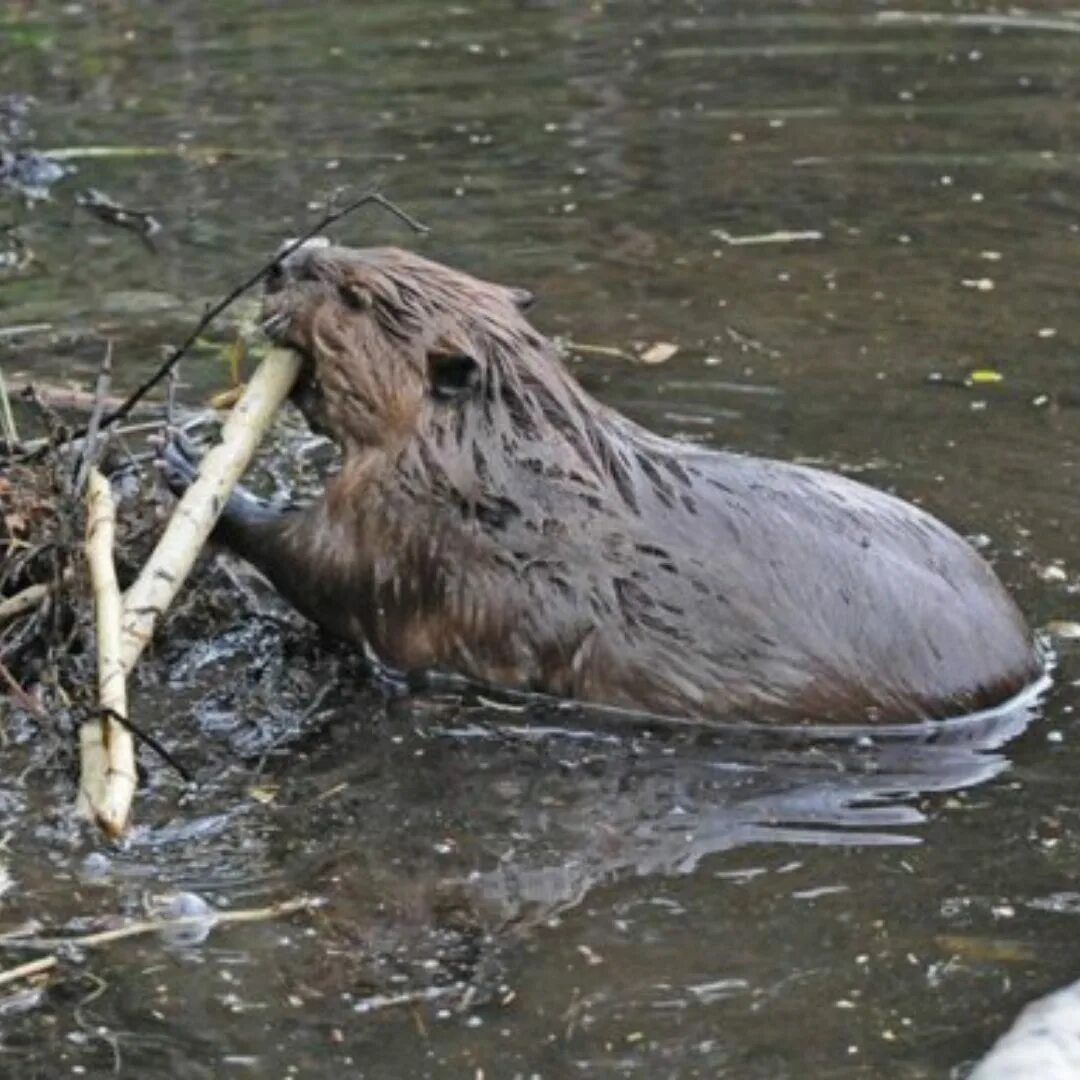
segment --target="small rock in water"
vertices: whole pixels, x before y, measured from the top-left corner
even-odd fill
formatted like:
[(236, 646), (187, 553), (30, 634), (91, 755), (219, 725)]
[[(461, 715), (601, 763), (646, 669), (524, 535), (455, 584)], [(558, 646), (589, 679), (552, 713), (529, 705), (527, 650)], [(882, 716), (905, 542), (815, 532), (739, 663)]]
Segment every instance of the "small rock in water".
[(103, 852), (92, 852), (85, 857), (80, 868), (80, 876), (85, 882), (96, 883), (103, 882), (109, 878), (112, 868), (112, 861)]
[(47, 157), (29, 150), (12, 152), (0, 149), (0, 186), (16, 191), (30, 202), (43, 201), (49, 197), (49, 188), (71, 170)]
[(1056, 563), (1052, 563), (1038, 569), (1038, 576), (1045, 582), (1052, 583), (1059, 583), (1067, 581), (1068, 577), (1067, 573), (1064, 567)]
[(185, 920), (181, 925), (164, 925), (160, 934), (168, 944), (176, 946), (190, 946), (201, 944), (208, 936), (216, 920), (216, 912), (206, 901), (195, 893), (185, 892), (165, 897), (155, 911), (155, 916), (163, 920)]

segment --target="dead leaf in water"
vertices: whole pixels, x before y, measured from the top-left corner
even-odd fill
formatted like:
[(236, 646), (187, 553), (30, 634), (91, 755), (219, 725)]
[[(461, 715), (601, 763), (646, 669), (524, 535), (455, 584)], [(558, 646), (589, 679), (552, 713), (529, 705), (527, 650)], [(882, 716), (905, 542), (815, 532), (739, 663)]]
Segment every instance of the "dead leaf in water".
[(247, 354), (246, 342), (243, 336), (239, 334), (223, 349), (222, 355), (227, 367), (231, 384), (235, 387), (242, 384), (242, 374), (243, 364)]
[(665, 342), (657, 342), (645, 349), (640, 355), (641, 362), (648, 364), (661, 364), (668, 361), (678, 353), (679, 347), (673, 343)]
[(214, 394), (207, 400), (210, 407), (218, 410), (222, 410), (232, 408), (239, 399), (245, 387), (245, 383), (225, 389)]
[(934, 940), (941, 949), (964, 960), (987, 962), (1027, 962), (1033, 960), (1036, 955), (1032, 947), (1023, 941), (999, 938), (984, 938), (971, 935), (937, 935)]

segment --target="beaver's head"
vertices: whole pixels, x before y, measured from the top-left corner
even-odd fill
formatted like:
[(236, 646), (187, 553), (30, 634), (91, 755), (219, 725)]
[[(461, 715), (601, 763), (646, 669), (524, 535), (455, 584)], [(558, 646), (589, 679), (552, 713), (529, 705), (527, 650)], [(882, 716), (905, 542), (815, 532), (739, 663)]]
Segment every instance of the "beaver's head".
[(346, 450), (397, 445), (450, 411), (469, 408), (498, 395), (499, 370), (515, 365), (515, 358), (546, 345), (520, 314), (533, 298), (525, 291), (485, 282), (399, 249), (385, 248), (356, 250), (310, 241), (276, 265), (267, 279), (264, 310), (267, 329), (274, 339), (299, 351), (306, 361), (293, 396), (312, 426), (333, 436)]

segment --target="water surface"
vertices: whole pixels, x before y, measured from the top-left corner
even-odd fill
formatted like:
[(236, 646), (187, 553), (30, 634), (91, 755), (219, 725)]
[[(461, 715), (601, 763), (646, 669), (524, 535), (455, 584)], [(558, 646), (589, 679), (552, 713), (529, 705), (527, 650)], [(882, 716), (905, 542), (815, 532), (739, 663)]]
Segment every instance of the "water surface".
[[(78, 170), (35, 207), (5, 195), (2, 222), (15, 224), (36, 261), (0, 277), (0, 325), (49, 324), (0, 341), (4, 373), (88, 380), (109, 337), (122, 381), (133, 386), (202, 309), (335, 196), (376, 182), (433, 229), (421, 240), (374, 213), (347, 220), (334, 233), (347, 243), (399, 243), (540, 295), (535, 322), (570, 341), (632, 352), (659, 341), (680, 347), (666, 365), (636, 365), (582, 350), (575, 369), (590, 390), (656, 429), (714, 445), (826, 464), (920, 503), (978, 541), (1038, 628), (1080, 617), (1080, 324), (1075, 297), (1080, 238), (1076, 137), (1080, 20), (1064, 2), (1001, 16), (988, 4), (529, 2), (354, 4), (115, 0), (104, 4), (17, 2), (0, 15), (0, 84), (35, 97), (32, 146), (56, 151)], [(104, 863), (57, 818), (71, 780), (43, 769), (0, 799), (14, 884), (1, 912), (5, 928), (32, 914), (57, 927), (74, 917), (139, 911), (144, 893), (180, 888), (233, 907), (315, 892), (329, 900), (319, 917), (221, 930), (200, 947), (179, 950), (148, 939), (105, 950), (45, 999), (10, 998), (1, 1017), (0, 1073), (141, 1076), (941, 1077), (978, 1054), (1024, 1000), (1080, 975), (1075, 788), (1080, 651), (1061, 639), (1055, 688), (1037, 711), (1013, 713), (1014, 742), (980, 726), (960, 740), (896, 745), (689, 743), (434, 700), (410, 702), (341, 689), (302, 743), (263, 755), (296, 718), (295, 702), (259, 699), (257, 666), (294, 666), (299, 700), (320, 690), (302, 655), (219, 656), (207, 669), (178, 662), (173, 684), (136, 696), (138, 715), (199, 761), (203, 787), (187, 795), (155, 765), (133, 840)], [(73, 192), (93, 186), (163, 222), (155, 250), (73, 207)], [(225, 378), (210, 348), (183, 371), (192, 401)], [(8, 776), (35, 758), (17, 739), (0, 752)], [(427, 992), (432, 1000), (384, 1008), (388, 995)], [(746, 243), (785, 230), (804, 239)]]

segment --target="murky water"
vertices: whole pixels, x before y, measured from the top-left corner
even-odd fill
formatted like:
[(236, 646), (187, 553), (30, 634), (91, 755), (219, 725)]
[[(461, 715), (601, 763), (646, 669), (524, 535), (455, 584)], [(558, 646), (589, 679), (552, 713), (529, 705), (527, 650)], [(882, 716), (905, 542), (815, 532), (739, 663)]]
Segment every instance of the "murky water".
[[(1036, 627), (1080, 617), (1080, 325), (1075, 296), (1080, 240), (1076, 137), (1080, 19), (1065, 2), (997, 16), (989, 4), (571, 2), (340, 4), (113, 3), (10, 3), (0, 16), (0, 85), (36, 97), (34, 147), (60, 150), (77, 171), (34, 208), (6, 196), (0, 224), (16, 223), (37, 261), (0, 278), (0, 325), (49, 324), (0, 341), (4, 372), (89, 378), (107, 336), (131, 385), (202, 309), (284, 238), (303, 229), (334, 190), (376, 182), (433, 228), (421, 241), (374, 213), (346, 221), (335, 234), (347, 243), (397, 242), (540, 294), (537, 324), (578, 343), (629, 350), (660, 341), (680, 346), (664, 366), (633, 365), (582, 349), (578, 373), (592, 391), (654, 427), (696, 440), (840, 468), (924, 505), (982, 543)], [(314, 732), (274, 750), (297, 721), (296, 704), (258, 698), (258, 667), (305, 666), (303, 652), (220, 658), (136, 697), (137, 713), (198, 765), (202, 787), (187, 794), (156, 765), (131, 844), (104, 859), (56, 819), (71, 780), (44, 769), (0, 796), (12, 888), (0, 903), (0, 927), (138, 911), (144, 893), (181, 888), (234, 908), (315, 892), (329, 901), (317, 916), (222, 929), (194, 949), (144, 939), (103, 949), (46, 995), (0, 998), (0, 1075), (495, 1077), (942, 1077), (978, 1054), (1025, 999), (1080, 975), (1075, 709), (1080, 705), (1080, 646), (1060, 639), (1056, 685), (1031, 722), (1029, 708), (938, 740), (874, 744), (658, 740), (564, 716), (522, 716), (436, 700), (408, 702), (336, 686)], [(162, 221), (155, 249), (73, 207), (73, 192), (93, 187)], [(211, 350), (184, 372), (192, 400), (225, 377)], [(0, 757), (9, 777), (34, 757), (13, 737)], [(318, 697), (329, 674), (303, 670), (297, 699)], [(221, 687), (254, 686), (239, 716)]]

